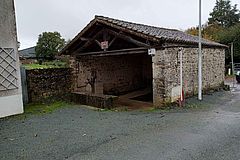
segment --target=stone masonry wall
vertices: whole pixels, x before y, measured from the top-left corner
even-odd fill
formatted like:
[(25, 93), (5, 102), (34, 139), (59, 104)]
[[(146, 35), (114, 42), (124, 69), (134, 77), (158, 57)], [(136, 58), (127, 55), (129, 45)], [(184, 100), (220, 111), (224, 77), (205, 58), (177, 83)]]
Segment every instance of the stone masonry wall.
[(73, 63), (73, 68), (75, 65), (75, 75), (77, 75), (75, 80), (76, 84), (74, 87), (76, 92), (91, 92), (91, 87), (87, 82), (91, 77), (92, 72), (96, 72), (96, 76), (95, 89), (97, 94), (111, 94), (116, 95), (120, 93), (129, 91), (141, 88), (151, 84), (152, 82), (152, 66), (151, 57), (146, 54), (139, 55), (134, 55), (109, 56), (105, 57), (91, 57), (93, 56), (80, 57), (77, 62)]
[[(153, 78), (154, 92), (154, 104), (157, 106), (167, 102), (171, 100), (172, 89), (180, 85), (180, 80), (179, 76), (180, 70), (180, 65), (179, 48), (177, 47), (175, 48), (170, 48), (163, 50), (158, 50), (156, 55), (153, 59), (153, 66), (154, 74)], [(208, 90), (212, 88), (216, 88), (222, 85), (224, 81), (225, 63), (225, 49), (203, 48), (203, 68), (202, 72), (203, 76), (203, 87), (204, 91)], [(197, 94), (198, 84), (198, 48), (183, 48), (183, 89), (186, 95), (189, 96)]]
[(26, 70), (27, 82), (29, 101), (30, 102), (38, 102), (50, 97), (60, 98), (68, 93), (70, 93), (72, 89), (71, 87), (72, 83), (72, 76), (71, 74), (72, 70), (68, 68), (55, 68), (51, 69), (42, 69)]

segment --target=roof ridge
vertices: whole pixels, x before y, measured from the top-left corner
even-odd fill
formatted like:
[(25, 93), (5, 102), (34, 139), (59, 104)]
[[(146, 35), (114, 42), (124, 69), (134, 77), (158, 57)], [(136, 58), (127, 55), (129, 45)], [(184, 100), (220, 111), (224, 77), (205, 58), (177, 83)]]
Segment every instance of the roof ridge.
[(159, 27), (151, 25), (143, 24), (144, 23), (131, 22), (126, 20), (122, 20), (114, 18), (104, 16), (100, 15), (95, 15), (95, 17), (96, 19), (103, 18), (117, 21), (122, 22), (128, 23), (131, 24), (140, 25), (148, 27), (150, 27), (154, 28), (167, 30), (172, 31), (176, 31), (183, 32), (177, 29), (173, 29), (169, 28)]
[[(175, 39), (181, 40), (187, 42), (195, 41), (192, 43), (197, 43), (197, 39), (198, 37), (187, 33), (183, 31), (177, 29), (173, 29), (160, 27), (149, 25), (133, 22), (131, 22), (123, 20), (113, 18), (109, 17), (96, 15), (95, 18), (95, 19), (99, 19), (105, 21), (109, 22), (107, 23), (111, 23), (115, 24), (111, 21), (117, 21), (117, 23), (121, 22), (124, 23), (130, 24), (138, 26), (141, 26), (158, 30), (163, 30), (167, 32), (177, 32), (173, 34), (179, 34), (182, 36), (178, 37), (175, 37)], [(203, 39), (203, 44), (210, 45), (218, 45), (223, 46), (223, 45), (217, 42), (211, 40)], [(186, 35), (186, 37), (191, 37), (195, 39), (195, 40), (187, 39), (183, 40)], [(135, 31), (135, 30), (130, 27), (130, 28), (126, 26), (121, 25), (121, 27), (127, 28), (132, 30)], [(174, 39), (174, 37), (168, 37), (166, 38), (170, 40)], [(159, 38), (158, 35), (154, 35), (154, 36)], [(160, 35), (163, 37), (166, 35)], [(120, 24), (116, 24), (118, 25)], [(182, 37), (183, 35), (184, 37)]]
[[(64, 47), (61, 51), (61, 53), (65, 52), (69, 46), (70, 46), (74, 43), (93, 25), (99, 21), (101, 24), (101, 21), (106, 23), (106, 25), (114, 25), (111, 27), (119, 27), (130, 31), (136, 35), (143, 37), (141, 38), (151, 39), (154, 41), (160, 42), (164, 41), (172, 43), (184, 43), (194, 45), (198, 45), (198, 41), (199, 41), (198, 37), (193, 35), (188, 34), (185, 32), (180, 30), (167, 28), (153, 26), (139, 23), (126, 21), (112, 18), (99, 15), (95, 15), (95, 18), (92, 20), (90, 22), (82, 31), (75, 36), (71, 42)], [(222, 47), (226, 48), (227, 46), (224, 45), (210, 40), (203, 39), (202, 42), (203, 45), (210, 46)]]

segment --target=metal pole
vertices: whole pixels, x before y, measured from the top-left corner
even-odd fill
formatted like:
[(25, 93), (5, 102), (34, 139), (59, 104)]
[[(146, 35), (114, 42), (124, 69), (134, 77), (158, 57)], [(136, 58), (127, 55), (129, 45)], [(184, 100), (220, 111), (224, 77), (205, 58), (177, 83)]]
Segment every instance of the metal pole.
[(180, 82), (181, 90), (180, 93), (181, 91), (180, 96), (181, 94), (180, 99), (182, 103), (183, 101), (183, 48), (181, 48), (179, 49), (180, 53)]
[(202, 30), (201, 24), (202, 26), (201, 21), (201, 7), (202, 9), (201, 4), (202, 6), (201, 0), (199, 0), (199, 48), (198, 63), (198, 99), (201, 100), (202, 100), (202, 41), (201, 43), (202, 39), (201, 29)]
[(232, 68), (233, 82), (233, 89), (234, 87), (235, 80), (234, 75), (234, 57), (233, 53), (234, 47), (233, 49), (234, 46), (232, 41), (231, 46), (231, 54)]

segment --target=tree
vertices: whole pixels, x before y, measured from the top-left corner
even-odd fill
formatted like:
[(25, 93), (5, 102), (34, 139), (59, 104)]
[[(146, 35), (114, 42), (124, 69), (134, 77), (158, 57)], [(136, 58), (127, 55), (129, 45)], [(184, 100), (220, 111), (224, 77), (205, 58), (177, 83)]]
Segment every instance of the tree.
[(43, 33), (39, 35), (37, 44), (35, 49), (36, 53), (36, 55), (38, 58), (41, 57), (44, 59), (48, 59), (52, 60), (54, 59), (56, 54), (64, 47), (65, 43), (65, 41), (61, 36), (59, 32), (43, 32)]
[(216, 3), (215, 8), (214, 6), (213, 12), (210, 13), (209, 24), (217, 24), (225, 28), (227, 28), (233, 26), (237, 23), (239, 22), (240, 16), (239, 10), (237, 9), (237, 5), (231, 6), (231, 4), (230, 0), (217, 0)]
[[(219, 32), (223, 30), (224, 29), (220, 26), (216, 24), (206, 24), (202, 26), (202, 36), (205, 40), (206, 39), (214, 41), (218, 41), (217, 37)], [(188, 29), (187, 28), (186, 33), (196, 36), (198, 36), (199, 32), (198, 27), (193, 27)]]
[[(240, 24), (238, 24), (226, 30), (221, 30), (223, 31), (219, 32), (218, 36), (219, 42), (226, 45), (230, 45), (230, 43), (233, 43), (234, 45), (234, 58), (235, 62), (240, 62)], [(228, 64), (231, 60), (230, 54), (230, 50), (227, 50), (226, 55), (226, 64)]]
[(207, 24), (203, 27), (203, 31), (202, 31), (204, 36), (203, 38), (214, 41), (218, 41), (218, 33), (224, 30), (224, 28), (216, 24)]
[(198, 36), (199, 32), (198, 27), (192, 27), (188, 29), (185, 31), (185, 32), (191, 35)]

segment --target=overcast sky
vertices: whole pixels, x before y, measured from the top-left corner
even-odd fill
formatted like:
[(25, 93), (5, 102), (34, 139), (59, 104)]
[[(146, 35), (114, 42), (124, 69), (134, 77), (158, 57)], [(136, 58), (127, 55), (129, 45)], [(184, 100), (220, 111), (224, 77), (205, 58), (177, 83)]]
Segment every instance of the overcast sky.
[[(36, 45), (38, 35), (45, 31), (58, 31), (66, 40), (71, 39), (79, 32), (93, 19), (95, 15), (101, 15), (128, 21), (163, 27), (185, 30), (190, 27), (198, 25), (198, 0), (15, 0), (17, 19), (18, 38), (21, 44), (21, 49), (22, 49)], [(202, 0), (203, 6), (203, 22), (207, 21), (209, 14), (212, 10), (215, 4), (216, 0)], [(236, 4), (240, 5), (240, 0), (232, 0), (232, 4)]]

